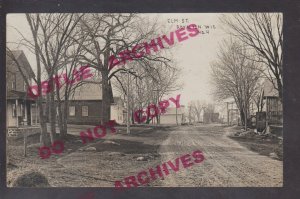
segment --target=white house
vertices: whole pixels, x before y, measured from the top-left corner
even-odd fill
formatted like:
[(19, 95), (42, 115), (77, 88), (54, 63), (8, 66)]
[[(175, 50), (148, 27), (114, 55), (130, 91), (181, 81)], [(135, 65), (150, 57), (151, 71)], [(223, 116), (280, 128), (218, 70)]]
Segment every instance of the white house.
[(166, 110), (166, 113), (160, 115), (160, 124), (179, 124), (179, 125), (183, 122), (184, 114), (184, 106), (179, 107), (181, 108), (172, 107), (168, 107)]

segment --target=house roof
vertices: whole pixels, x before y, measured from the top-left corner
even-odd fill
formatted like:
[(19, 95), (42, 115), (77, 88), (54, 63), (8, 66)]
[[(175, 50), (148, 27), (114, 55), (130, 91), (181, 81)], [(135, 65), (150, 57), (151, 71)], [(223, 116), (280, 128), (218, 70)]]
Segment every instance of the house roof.
[(70, 100), (102, 100), (102, 85), (98, 83), (97, 85), (95, 82), (87, 82), (83, 84), (75, 89), (74, 94), (71, 98)]
[[(14, 64), (17, 70), (18, 68), (15, 62), (11, 57), (14, 56), (16, 60), (17, 60), (21, 67), (21, 70), (31, 77), (34, 77), (35, 75), (23, 51), (21, 50), (14, 50), (16, 51), (7, 52), (6, 57), (6, 66), (8, 69), (13, 67)], [(11, 54), (12, 52), (12, 56)]]
[[(74, 94), (70, 97), (70, 100), (102, 100), (102, 84), (101, 84), (98, 82), (91, 80), (87, 81), (83, 81), (85, 82), (74, 90)], [(109, 93), (112, 103), (114, 100), (114, 99), (112, 95), (112, 92)]]
[[(165, 110), (167, 111), (162, 115), (176, 115), (176, 108), (174, 107), (169, 107)], [(183, 108), (185, 107), (181, 107), (177, 109), (177, 115), (182, 114), (183, 114)]]

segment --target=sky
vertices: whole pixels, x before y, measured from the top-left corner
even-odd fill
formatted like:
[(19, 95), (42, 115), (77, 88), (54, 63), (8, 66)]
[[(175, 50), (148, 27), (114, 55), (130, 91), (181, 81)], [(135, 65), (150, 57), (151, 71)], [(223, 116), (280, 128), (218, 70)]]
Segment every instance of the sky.
[[(208, 102), (212, 102), (213, 98), (211, 94), (213, 86), (210, 83), (210, 64), (216, 57), (218, 50), (218, 46), (224, 38), (229, 37), (223, 31), (218, 19), (221, 14), (213, 13), (170, 13), (166, 14), (144, 14), (151, 17), (159, 15), (158, 19), (160, 23), (170, 27), (170, 31), (176, 31), (178, 25), (184, 25), (195, 24), (199, 26), (201, 31), (204, 31), (205, 34), (200, 34), (195, 37), (192, 37), (182, 42), (178, 45), (176, 47), (174, 56), (179, 67), (182, 68), (182, 73), (178, 81), (184, 84), (182, 90), (173, 93), (165, 98), (174, 97), (179, 94), (181, 94), (180, 104), (187, 106), (189, 101), (194, 100), (205, 100)], [(20, 33), (26, 37), (30, 37), (31, 33), (26, 19), (25, 14), (7, 14), (7, 42), (18, 42), (21, 38)], [(7, 44), (13, 49), (19, 49), (23, 50), (34, 71), (36, 70), (35, 56), (30, 51), (24, 47), (19, 47), (12, 43)], [(169, 35), (169, 32), (164, 33)]]
[[(190, 100), (205, 100), (208, 102), (213, 100), (211, 95), (212, 87), (210, 83), (210, 64), (216, 57), (218, 50), (218, 45), (226, 35), (221, 29), (218, 20), (220, 14), (210, 13), (191, 13), (185, 14), (181, 13), (177, 14), (164, 14), (160, 15), (160, 20), (174, 27), (171, 29), (176, 30), (178, 25), (183, 25), (194, 24), (201, 26), (200, 30), (204, 31), (206, 34), (200, 34), (196, 37), (191, 38), (182, 42), (176, 52), (176, 58), (178, 62), (178, 66), (182, 68), (183, 72), (180, 79), (184, 84), (182, 91), (180, 91), (182, 104), (187, 105)], [(204, 26), (210, 26), (207, 28)]]

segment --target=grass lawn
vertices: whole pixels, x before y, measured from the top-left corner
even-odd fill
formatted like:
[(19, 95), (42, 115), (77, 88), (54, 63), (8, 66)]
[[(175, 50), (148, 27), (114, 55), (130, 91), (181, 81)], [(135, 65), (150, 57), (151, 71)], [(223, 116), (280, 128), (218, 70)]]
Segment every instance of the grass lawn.
[(277, 136), (270, 134), (263, 135), (259, 135), (251, 130), (244, 133), (238, 132), (228, 137), (237, 141), (242, 145), (253, 151), (265, 156), (270, 156), (270, 154), (277, 154), (274, 156), (271, 155), (272, 158), (282, 161), (283, 159), (283, 147), (282, 140), (277, 137)]
[[(27, 157), (23, 157), (23, 137), (17, 138), (8, 138), (7, 151), (8, 164), (7, 165), (7, 185), (11, 187), (15, 179), (22, 174), (28, 172), (37, 171), (41, 173), (48, 179), (50, 186), (55, 187), (114, 187), (114, 180), (119, 180), (131, 174), (134, 175), (138, 172), (144, 169), (155, 166), (161, 162), (158, 153), (158, 149), (161, 142), (168, 137), (168, 133), (171, 127), (158, 127), (152, 126), (151, 128), (147, 127), (133, 127), (130, 135), (126, 135), (126, 128), (122, 127), (117, 127), (117, 133), (113, 135), (109, 133), (102, 139), (97, 139), (84, 145), (79, 136), (73, 135), (68, 135), (64, 143), (65, 148), (62, 154), (57, 155), (53, 154), (47, 159), (41, 159), (38, 153), (39, 141), (39, 134), (32, 135), (28, 137)], [(144, 161), (138, 161), (137, 157), (144, 157)]]

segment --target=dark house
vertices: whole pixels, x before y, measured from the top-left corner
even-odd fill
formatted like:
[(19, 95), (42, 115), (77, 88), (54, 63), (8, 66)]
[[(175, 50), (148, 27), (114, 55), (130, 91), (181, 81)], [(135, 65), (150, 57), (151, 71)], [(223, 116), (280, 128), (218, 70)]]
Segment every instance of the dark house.
[(203, 122), (206, 123), (210, 123), (219, 122), (219, 113), (216, 113), (204, 112), (203, 117)]
[[(91, 81), (86, 81), (85, 83), (75, 89), (74, 94), (69, 98), (68, 115), (68, 123), (73, 124), (86, 124), (95, 125), (100, 124), (100, 123), (102, 116), (101, 112), (102, 108), (102, 99), (101, 84)], [(112, 102), (113, 104), (114, 100), (111, 92), (111, 104)]]
[(263, 132), (266, 128), (266, 132), (270, 131), (275, 132), (273, 129), (275, 128), (280, 130), (275, 130), (281, 134), (282, 134), (283, 112), (282, 107), (282, 103), (279, 97), (278, 92), (274, 87), (274, 85), (269, 80), (265, 80), (262, 93), (263, 95), (263, 102), (264, 106), (262, 111), (261, 112), (257, 112), (256, 117), (256, 128), (259, 132)]
[(264, 84), (264, 89), (263, 87), (265, 104), (266, 119), (267, 123), (270, 125), (274, 124), (275, 125), (281, 124), (283, 123), (283, 119), (282, 104), (279, 97), (278, 92), (270, 81), (265, 81)]

